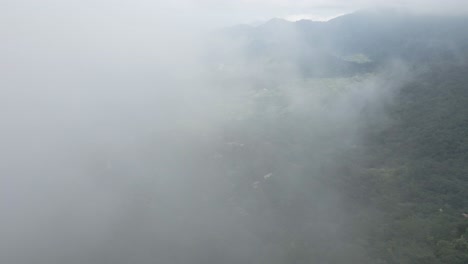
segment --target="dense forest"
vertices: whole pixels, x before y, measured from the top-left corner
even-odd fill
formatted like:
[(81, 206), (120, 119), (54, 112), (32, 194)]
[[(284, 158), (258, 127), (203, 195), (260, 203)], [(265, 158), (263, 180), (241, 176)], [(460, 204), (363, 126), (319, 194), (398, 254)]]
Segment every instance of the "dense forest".
[(373, 228), (365, 239), (372, 255), (384, 263), (464, 263), (468, 262), (467, 233), (468, 221), (465, 215), (467, 197), (466, 158), (466, 124), (467, 120), (466, 103), (466, 74), (468, 69), (466, 64), (446, 62), (441, 64), (430, 65), (430, 69), (418, 75), (409, 83), (404, 85), (390, 108), (391, 125), (377, 130), (370, 128), (369, 137), (363, 147), (361, 160), (350, 159), (344, 168), (349, 174), (344, 177), (343, 188), (348, 195), (350, 206), (355, 202), (365, 208), (369, 207), (378, 212), (380, 219), (359, 219), (368, 223), (367, 227)]
[[(229, 140), (243, 144), (231, 148), (227, 158), (231, 163), (226, 165), (233, 174), (238, 186), (255, 184), (250, 197), (247, 190), (238, 190), (238, 201), (247, 215), (261, 220), (251, 220), (255, 231), (273, 250), (266, 259), (271, 263), (468, 263), (468, 219), (466, 215), (468, 199), (468, 77), (468, 38), (460, 31), (468, 21), (466, 17), (417, 16), (387, 10), (376, 12), (362, 11), (326, 22), (299, 21), (294, 23), (276, 19), (258, 27), (240, 26), (227, 30), (227, 34), (235, 40), (242, 39), (249, 63), (258, 63), (272, 71), (273, 80), (259, 80), (253, 77), (258, 97), (254, 103), (258, 109), (237, 128), (238, 132)], [(301, 79), (301, 98), (320, 97), (318, 101), (306, 101), (310, 104), (320, 104), (321, 110), (297, 111), (287, 90), (296, 84), (284, 83), (285, 64), (295, 65), (300, 73), (293, 78)], [(342, 96), (352, 101), (354, 116), (341, 119), (333, 111), (335, 101)], [(356, 103), (355, 99), (349, 99), (349, 91), (358, 90), (356, 97), (363, 98), (358, 89), (365, 90), (369, 83), (376, 85), (381, 97), (362, 99), (375, 101)], [(244, 175), (263, 175), (266, 179), (252, 180)]]

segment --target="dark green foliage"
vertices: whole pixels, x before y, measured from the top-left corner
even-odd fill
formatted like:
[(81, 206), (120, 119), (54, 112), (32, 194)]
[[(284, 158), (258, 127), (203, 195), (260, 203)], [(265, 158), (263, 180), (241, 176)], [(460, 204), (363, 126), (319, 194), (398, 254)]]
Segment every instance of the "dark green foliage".
[[(468, 206), (468, 66), (447, 62), (443, 64), (431, 65), (430, 70), (418, 73), (414, 80), (403, 88), (395, 100), (391, 110), (392, 125), (376, 132), (371, 131), (365, 147), (371, 167), (362, 167), (347, 175), (346, 184), (343, 190), (356, 202), (363, 206), (363, 210), (373, 208), (385, 216), (372, 223), (374, 231), (368, 238), (378, 242), (370, 245), (371, 255), (388, 263), (468, 263), (467, 232), (468, 220), (461, 215)], [(363, 165), (352, 160), (348, 166), (358, 167)]]
[[(291, 57), (278, 57), (273, 51), (273, 60), (292, 61), (298, 65), (304, 77), (345, 76), (379, 71), (390, 59), (403, 58), (412, 75), (382, 112), (376, 113), (376, 107), (363, 108), (355, 124), (335, 124), (322, 121), (332, 119), (324, 113), (318, 123), (313, 115), (290, 113), (284, 110), (289, 102), (279, 95), (257, 101), (258, 111), (251, 119), (242, 121), (232, 138), (246, 143), (246, 147), (234, 158), (227, 159), (236, 164), (225, 164), (236, 175), (237, 192), (244, 195), (237, 200), (253, 220), (246, 224), (278, 254), (270, 263), (328, 263), (449, 264), (468, 263), (468, 219), (461, 215), (468, 210), (468, 37), (458, 31), (468, 22), (467, 18), (416, 17), (403, 14), (388, 14), (363, 12), (335, 19), (327, 23), (302, 22), (293, 23), (274, 21), (262, 27), (249, 30), (251, 52), (259, 56), (270, 56), (269, 52), (285, 44), (268, 41), (274, 29), (287, 31), (293, 28), (313, 51), (299, 47), (300, 52)], [(367, 54), (373, 62), (360, 65), (342, 61), (335, 54)], [(273, 171), (274, 177), (248, 196), (252, 180), (247, 175), (264, 175)], [(340, 132), (355, 127), (361, 136), (357, 143), (350, 145)], [(324, 45), (334, 51), (333, 55), (323, 51)], [(323, 123), (324, 129), (310, 124)]]

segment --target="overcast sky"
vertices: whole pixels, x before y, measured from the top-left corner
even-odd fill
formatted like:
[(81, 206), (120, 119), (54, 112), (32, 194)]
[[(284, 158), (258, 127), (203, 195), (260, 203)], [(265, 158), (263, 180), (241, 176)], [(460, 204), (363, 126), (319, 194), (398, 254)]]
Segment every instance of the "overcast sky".
[(390, 1), (386, 0), (191, 0), (194, 5), (202, 9), (210, 16), (217, 16), (225, 18), (224, 22), (233, 23), (246, 22), (258, 20), (265, 20), (274, 17), (286, 18), (292, 20), (303, 19), (301, 18), (316, 20), (326, 20), (343, 14), (352, 12), (359, 9), (381, 7), (390, 7), (403, 8), (419, 12), (451, 13), (464, 12), (468, 11), (468, 1), (464, 0), (396, 0)]
[(0, 14), (7, 23), (26, 23), (35, 19), (53, 21), (60, 21), (55, 19), (93, 23), (97, 22), (101, 23), (109, 19), (130, 22), (140, 22), (154, 24), (170, 21), (174, 24), (179, 23), (186, 23), (202, 25), (221, 26), (267, 20), (274, 17), (279, 17), (294, 20), (305, 18), (316, 20), (324, 20), (360, 9), (379, 6), (393, 6), (402, 7), (423, 12), (447, 12), (451, 13), (464, 12), (468, 11), (468, 0), (395, 0), (391, 1), (379, 0), (173, 0), (169, 1), (153, 0), (67, 0), (2, 0), (0, 4)]

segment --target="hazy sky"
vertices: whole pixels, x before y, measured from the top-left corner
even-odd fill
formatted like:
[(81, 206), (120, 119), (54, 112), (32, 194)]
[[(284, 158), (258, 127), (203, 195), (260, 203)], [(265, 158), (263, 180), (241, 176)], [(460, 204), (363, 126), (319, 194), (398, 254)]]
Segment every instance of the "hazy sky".
[(447, 12), (451, 13), (464, 12), (468, 11), (468, 1), (462, 0), (395, 0), (391, 1), (377, 0), (181, 0), (161, 1), (139, 0), (135, 1), (123, 0), (112, 1), (108, 0), (69, 0), (65, 1), (53, 0), (36, 1), (32, 0), (8, 0), (0, 2), (0, 15), (8, 22), (19, 22), (26, 23), (35, 19), (47, 20), (60, 18), (68, 21), (75, 19), (81, 22), (88, 22), (120, 19), (127, 22), (142, 22), (148, 24), (158, 24), (169, 21), (173, 24), (190, 22), (190, 24), (215, 26), (222, 26), (240, 23), (248, 23), (266, 20), (276, 16), (293, 20), (304, 18), (316, 20), (324, 20), (342, 14), (365, 8), (380, 6), (387, 6), (402, 7), (421, 12)]
[(365, 8), (384, 7), (392, 7), (405, 8), (422, 12), (447, 12), (451, 13), (458, 12), (466, 12), (468, 5), (468, 1), (460, 0), (449, 0), (445, 1), (439, 0), (395, 0), (391, 1), (385, 0), (190, 0), (197, 6), (206, 10), (206, 12), (212, 16), (224, 16), (226, 22), (247, 22), (253, 20), (259, 20), (268, 19), (272, 17), (279, 17), (291, 19), (299, 19), (303, 18), (317, 20), (324, 20), (346, 13)]

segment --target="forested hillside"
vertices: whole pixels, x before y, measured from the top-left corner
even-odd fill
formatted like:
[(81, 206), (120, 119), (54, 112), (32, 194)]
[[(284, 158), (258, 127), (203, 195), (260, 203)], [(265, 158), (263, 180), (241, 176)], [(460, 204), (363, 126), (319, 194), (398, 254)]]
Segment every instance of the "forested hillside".
[[(416, 16), (403, 13), (363, 11), (323, 23), (303, 21), (293, 23), (275, 19), (258, 27), (229, 29), (228, 35), (242, 42), (249, 62), (257, 63), (273, 73), (273, 81), (258, 80), (253, 76), (258, 99), (254, 104), (258, 107), (234, 139), (251, 147), (239, 147), (226, 159), (238, 161), (228, 166), (235, 175), (266, 175), (264, 179), (254, 180), (235, 176), (238, 185), (254, 183), (253, 196), (245, 196), (246, 190), (240, 191), (239, 203), (248, 205), (245, 214), (260, 219), (262, 232), (258, 226), (252, 227), (274, 250), (275, 257), (267, 257), (271, 263), (468, 263), (468, 217), (463, 215), (468, 209), (468, 65), (466, 34), (461, 33), (468, 20), (463, 17)], [(319, 106), (320, 111), (311, 107), (298, 111), (294, 106), (294, 97), (288, 92), (300, 79), (300, 97), (308, 104)], [(339, 117), (345, 113), (332, 113), (344, 102), (338, 103), (340, 96), (349, 101), (345, 120)], [(237, 78), (237, 60), (230, 60), (222, 69), (232, 67), (228, 78)], [(298, 73), (291, 84), (290, 68), (283, 65), (296, 65)], [(369, 86), (376, 87), (378, 96), (369, 97)], [(349, 91), (357, 96), (350, 100)], [(310, 101), (310, 96), (321, 99)]]
[(468, 187), (467, 146), (468, 121), (467, 64), (445, 62), (428, 66), (430, 69), (419, 74), (410, 82), (404, 85), (389, 109), (391, 123), (380, 129), (370, 124), (368, 138), (363, 146), (363, 157), (354, 156), (344, 168), (349, 172), (342, 186), (349, 197), (349, 205), (356, 203), (367, 208), (373, 208), (380, 218), (371, 220), (366, 217), (367, 224), (372, 230), (366, 237), (371, 254), (385, 263), (468, 263), (468, 218), (462, 214), (467, 210), (468, 195), (466, 191)]

